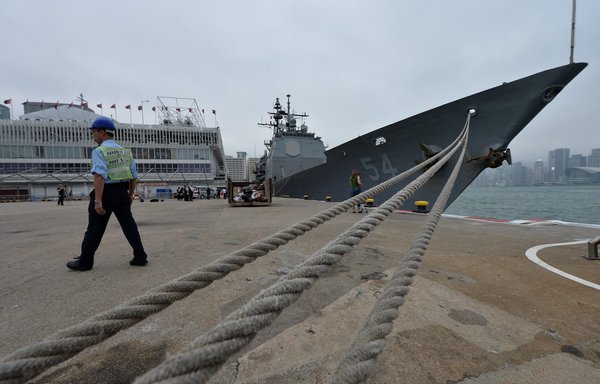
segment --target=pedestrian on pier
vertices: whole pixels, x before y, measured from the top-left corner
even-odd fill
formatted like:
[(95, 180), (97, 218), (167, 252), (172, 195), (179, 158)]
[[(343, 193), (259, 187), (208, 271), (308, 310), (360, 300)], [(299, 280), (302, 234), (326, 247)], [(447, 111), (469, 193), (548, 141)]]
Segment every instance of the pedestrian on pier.
[(59, 184), (58, 188), (57, 186), (58, 196), (58, 205), (63, 206), (64, 206), (64, 202), (66, 195), (66, 191), (63, 185), (61, 184)]
[(133, 258), (129, 264), (135, 266), (145, 266), (147, 262), (147, 255), (143, 247), (136, 223), (131, 212), (131, 207), (134, 197), (137, 175), (136, 165), (130, 151), (117, 144), (114, 139), (116, 128), (112, 120), (105, 117), (100, 117), (95, 120), (90, 128), (92, 133), (92, 138), (99, 145), (92, 152), (92, 166), (91, 171), (93, 175), (94, 189), (90, 194), (90, 203), (88, 207), (88, 224), (82, 244), (80, 256), (68, 262), (67, 267), (72, 270), (85, 271), (92, 269), (94, 262), (94, 255), (100, 243), (112, 213), (116, 216), (129, 243), (133, 249)]

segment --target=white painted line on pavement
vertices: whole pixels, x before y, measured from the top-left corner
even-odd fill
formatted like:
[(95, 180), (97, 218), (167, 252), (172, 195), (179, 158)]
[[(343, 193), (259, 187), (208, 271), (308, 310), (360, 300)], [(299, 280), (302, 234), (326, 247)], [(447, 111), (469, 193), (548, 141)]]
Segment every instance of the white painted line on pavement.
[(571, 280), (595, 289), (600, 290), (600, 285), (593, 283), (570, 274), (565, 272), (550, 265), (541, 260), (537, 256), (537, 252), (545, 248), (560, 246), (580, 244), (587, 243), (589, 240), (585, 240), (581, 241), (577, 241), (561, 243), (547, 244), (539, 245), (528, 249), (525, 253), (528, 259), (546, 269), (559, 275)]

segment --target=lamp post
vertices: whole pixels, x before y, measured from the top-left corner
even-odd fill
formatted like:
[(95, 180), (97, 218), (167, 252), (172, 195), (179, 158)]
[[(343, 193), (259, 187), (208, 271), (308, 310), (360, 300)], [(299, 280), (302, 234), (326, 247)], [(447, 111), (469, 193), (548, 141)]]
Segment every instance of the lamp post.
[(141, 100), (141, 104), (140, 104), (142, 108), (141, 113), (142, 111), (142, 123), (144, 126), (144, 116), (143, 103), (148, 102), (150, 101), (148, 100)]

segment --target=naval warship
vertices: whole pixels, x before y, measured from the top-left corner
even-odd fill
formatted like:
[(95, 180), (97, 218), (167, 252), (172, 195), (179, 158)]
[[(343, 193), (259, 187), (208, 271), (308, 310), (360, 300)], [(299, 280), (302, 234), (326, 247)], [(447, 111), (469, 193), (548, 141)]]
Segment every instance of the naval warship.
[[(290, 99), (291, 95), (287, 94), (287, 109), (283, 110), (278, 97), (273, 105), (273, 112), (269, 112), (270, 118), (268, 123), (258, 123), (259, 126), (265, 126), (272, 129), (272, 138), (264, 143), (266, 147), (265, 154), (259, 159), (256, 169), (256, 178), (259, 183), (266, 179), (270, 179), (274, 182), (278, 181), (307, 169), (326, 163), (325, 146), (321, 138), (316, 136), (314, 132), (309, 132), (306, 122), (307, 113), (298, 114), (291, 111)], [(297, 125), (300, 118), (300, 126)]]
[[(342, 201), (350, 197), (349, 177), (353, 169), (360, 173), (364, 190), (373, 187), (431, 157), (453, 142), (465, 125), (466, 117), (470, 114), (470, 132), (465, 160), (448, 201), (448, 207), (476, 177), (480, 172), (489, 167), (495, 168), (505, 163), (511, 163), (510, 142), (544, 108), (586, 67), (588, 63), (572, 63), (540, 72), (463, 98), (372, 131), (326, 151), (319, 138), (309, 133), (303, 128), (298, 129), (288, 122), (298, 116), (288, 110), (283, 112), (277, 100), (273, 114), (274, 137), (268, 144), (269, 152), (262, 158), (260, 176), (272, 178), (274, 195), (284, 197), (324, 200)], [(443, 168), (423, 187), (404, 203), (404, 207), (413, 208), (415, 201), (435, 202), (459, 156), (458, 151)], [(376, 204), (384, 201), (412, 180), (409, 179), (375, 197)], [(305, 147), (299, 141), (311, 144)]]

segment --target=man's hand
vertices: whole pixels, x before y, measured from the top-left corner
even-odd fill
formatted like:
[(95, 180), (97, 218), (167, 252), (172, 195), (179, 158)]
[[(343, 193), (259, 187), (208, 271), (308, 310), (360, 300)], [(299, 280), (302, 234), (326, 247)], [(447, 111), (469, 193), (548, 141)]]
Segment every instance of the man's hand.
[(102, 201), (96, 200), (95, 203), (95, 211), (100, 215), (104, 215), (106, 212), (103, 207), (102, 205)]

